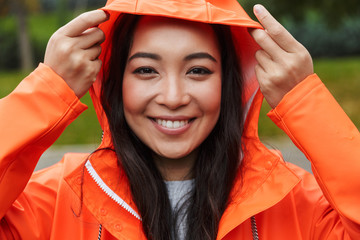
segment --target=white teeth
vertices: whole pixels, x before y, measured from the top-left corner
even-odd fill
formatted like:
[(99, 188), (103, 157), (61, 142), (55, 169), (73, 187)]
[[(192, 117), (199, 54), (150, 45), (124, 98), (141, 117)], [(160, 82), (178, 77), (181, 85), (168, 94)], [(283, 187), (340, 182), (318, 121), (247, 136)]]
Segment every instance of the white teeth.
[(169, 128), (173, 128), (173, 122), (168, 120), (166, 123), (166, 127)]
[(183, 121), (183, 119), (180, 123), (180, 127), (182, 127), (187, 124), (188, 121)]
[(162, 126), (170, 129), (174, 129), (182, 127), (186, 125), (187, 123), (188, 125), (188, 120), (180, 120), (182, 121), (175, 120), (177, 121), (166, 120), (156, 119), (157, 124), (158, 124)]

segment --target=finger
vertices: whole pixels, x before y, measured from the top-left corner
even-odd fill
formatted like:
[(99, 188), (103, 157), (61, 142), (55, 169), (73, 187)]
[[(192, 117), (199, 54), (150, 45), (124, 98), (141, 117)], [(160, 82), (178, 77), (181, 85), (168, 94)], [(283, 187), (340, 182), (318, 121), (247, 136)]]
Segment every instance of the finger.
[(96, 27), (88, 29), (81, 35), (81, 36), (77, 38), (78, 42), (79, 42), (78, 46), (83, 49), (87, 49), (92, 47), (92, 46), (101, 44), (105, 39), (105, 35), (103, 32), (103, 31)]
[(262, 69), (261, 65), (256, 65), (255, 68), (255, 72), (257, 79), (259, 83), (260, 89), (263, 91), (264, 86), (266, 82), (267, 77), (266, 79), (267, 74), (263, 68)]
[(258, 4), (254, 6), (254, 13), (257, 18), (263, 26), (266, 31), (277, 44), (284, 50), (288, 52), (292, 52), (296, 51), (298, 43), (288, 31), (269, 13), (265, 7), (259, 4)]
[(93, 75), (93, 82), (95, 81), (97, 76), (101, 69), (102, 61), (98, 59), (97, 59), (93, 61), (92, 62), (90, 66), (91, 67), (94, 74)]
[(86, 57), (91, 60), (98, 60), (96, 59), (100, 56), (101, 52), (101, 47), (100, 45), (96, 45), (92, 47), (84, 51), (86, 51)]
[(263, 50), (258, 50), (255, 55), (255, 57), (258, 63), (264, 71), (264, 72), (268, 72), (272, 70), (274, 66), (274, 62), (268, 54)]
[(107, 20), (108, 20), (108, 15), (102, 10), (95, 10), (93, 11), (87, 12), (82, 14), (71, 21), (63, 27), (61, 29), (62, 32), (69, 37), (75, 37), (80, 35), (86, 30), (89, 28), (94, 27)]
[(274, 60), (282, 59), (283, 58), (284, 50), (272, 39), (268, 33), (263, 30), (259, 29), (255, 29), (250, 32), (250, 33), (254, 39), (259, 45), (262, 49), (266, 51), (270, 57)]

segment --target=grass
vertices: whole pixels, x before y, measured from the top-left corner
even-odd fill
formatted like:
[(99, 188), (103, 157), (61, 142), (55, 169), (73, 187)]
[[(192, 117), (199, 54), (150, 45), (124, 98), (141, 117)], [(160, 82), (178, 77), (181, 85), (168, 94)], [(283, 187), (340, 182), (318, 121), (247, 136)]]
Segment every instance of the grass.
[[(355, 57), (351, 58), (327, 59), (319, 59), (314, 61), (315, 70), (325, 84), (358, 128), (360, 127), (360, 99), (359, 95), (360, 85), (360, 57)], [(87, 94), (80, 100), (90, 108), (77, 118), (64, 132), (61, 137), (57, 140), (56, 144), (96, 144), (100, 142), (101, 130), (97, 120), (95, 112), (93, 108), (89, 94)], [(259, 135), (264, 138), (275, 137), (282, 137), (286, 135), (279, 129), (275, 125), (269, 118), (264, 115), (271, 109), (265, 100), (260, 113), (259, 126)], [(11, 92), (17, 85), (28, 73), (24, 73), (14, 71), (10, 72), (0, 72), (0, 98), (5, 96)]]

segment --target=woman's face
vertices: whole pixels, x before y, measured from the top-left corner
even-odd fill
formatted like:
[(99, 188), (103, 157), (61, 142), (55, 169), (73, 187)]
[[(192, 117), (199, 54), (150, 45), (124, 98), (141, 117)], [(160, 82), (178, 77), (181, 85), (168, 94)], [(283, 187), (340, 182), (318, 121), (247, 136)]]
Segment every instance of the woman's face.
[(221, 97), (221, 59), (215, 34), (209, 25), (159, 17), (143, 17), (140, 21), (134, 34), (134, 40), (129, 55), (123, 78), (123, 98), (125, 117), (128, 124), (135, 134), (156, 154), (160, 157), (170, 159), (179, 159), (187, 156), (195, 150), (205, 139), (213, 129), (219, 117)]

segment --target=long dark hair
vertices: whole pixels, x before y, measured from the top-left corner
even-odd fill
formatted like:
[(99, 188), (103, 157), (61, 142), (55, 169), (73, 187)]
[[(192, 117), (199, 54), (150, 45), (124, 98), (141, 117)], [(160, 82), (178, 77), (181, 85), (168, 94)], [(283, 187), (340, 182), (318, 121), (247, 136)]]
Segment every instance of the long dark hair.
[[(231, 191), (240, 163), (241, 136), (243, 124), (242, 91), (242, 79), (230, 28), (222, 25), (211, 25), (217, 37), (221, 52), (222, 70), (221, 109), (218, 121), (211, 133), (199, 147), (199, 154), (192, 170), (194, 177), (194, 189), (187, 195), (187, 199), (184, 205), (186, 214), (187, 226), (186, 239), (216, 239), (220, 219), (229, 201)], [(102, 105), (107, 116), (114, 146), (118, 159), (118, 163), (124, 170), (129, 180), (132, 196), (142, 218), (143, 230), (148, 239), (161, 240), (173, 239), (177, 232), (176, 225), (179, 214), (172, 212), (166, 186), (160, 172), (153, 161), (151, 151), (132, 131), (125, 120), (122, 99), (122, 81), (128, 55), (132, 44), (134, 31), (141, 16), (122, 14), (114, 24), (112, 34), (112, 43), (110, 60), (105, 66), (101, 97)]]

